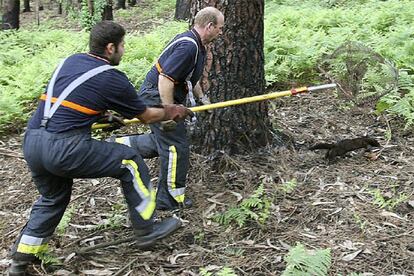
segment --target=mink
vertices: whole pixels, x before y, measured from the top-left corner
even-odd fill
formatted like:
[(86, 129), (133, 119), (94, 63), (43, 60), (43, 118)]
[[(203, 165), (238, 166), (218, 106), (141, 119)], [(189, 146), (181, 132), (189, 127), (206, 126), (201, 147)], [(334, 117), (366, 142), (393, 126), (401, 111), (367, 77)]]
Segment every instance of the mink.
[(331, 161), (335, 159), (335, 157), (344, 155), (348, 152), (358, 149), (363, 148), (367, 149), (371, 147), (381, 147), (378, 141), (372, 138), (366, 137), (358, 137), (360, 138), (346, 139), (342, 140), (336, 143), (318, 143), (308, 149), (312, 150), (321, 149), (326, 149), (328, 150), (325, 156), (325, 158)]

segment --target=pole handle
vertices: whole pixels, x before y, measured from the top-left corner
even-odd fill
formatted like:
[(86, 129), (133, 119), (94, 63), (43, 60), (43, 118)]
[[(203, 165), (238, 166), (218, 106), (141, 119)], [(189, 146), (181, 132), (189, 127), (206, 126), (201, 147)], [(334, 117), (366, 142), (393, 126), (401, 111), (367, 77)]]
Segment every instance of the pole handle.
[[(198, 112), (215, 109), (238, 105), (255, 102), (267, 100), (287, 96), (292, 96), (297, 94), (327, 89), (336, 88), (337, 85), (334, 83), (329, 84), (325, 84), (316, 86), (306, 87), (302, 87), (285, 91), (269, 93), (255, 96), (232, 100), (205, 105), (192, 107), (188, 109), (194, 112)], [(92, 129), (108, 128), (110, 124), (92, 124)], [(129, 120), (124, 120), (124, 123), (127, 124), (139, 123), (141, 121), (136, 118)]]

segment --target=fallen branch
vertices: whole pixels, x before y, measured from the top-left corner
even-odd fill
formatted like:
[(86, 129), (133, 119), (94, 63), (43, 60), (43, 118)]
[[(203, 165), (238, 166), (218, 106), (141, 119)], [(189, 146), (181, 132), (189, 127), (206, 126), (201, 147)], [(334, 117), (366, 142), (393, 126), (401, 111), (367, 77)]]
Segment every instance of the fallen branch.
[(89, 252), (95, 250), (103, 248), (120, 244), (124, 243), (129, 242), (135, 241), (135, 236), (131, 236), (129, 237), (112, 241), (108, 242), (101, 243), (93, 246), (87, 247), (83, 249), (81, 249), (75, 252), (77, 255), (81, 255)]
[(11, 157), (22, 159), (24, 159), (24, 158), (21, 154), (17, 153), (11, 153), (1, 152), (0, 150), (0, 155)]
[(112, 275), (115, 276), (123, 275), (123, 272), (134, 263), (138, 261), (139, 258), (137, 258), (133, 259), (133, 260), (129, 262), (114, 274)]

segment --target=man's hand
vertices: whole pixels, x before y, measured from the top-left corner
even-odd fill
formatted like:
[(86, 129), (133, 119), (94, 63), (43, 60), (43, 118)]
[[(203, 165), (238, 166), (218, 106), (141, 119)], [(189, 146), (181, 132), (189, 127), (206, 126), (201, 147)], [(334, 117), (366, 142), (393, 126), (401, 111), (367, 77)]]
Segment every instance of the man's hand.
[(120, 128), (126, 125), (124, 123), (122, 118), (111, 113), (107, 111), (97, 120), (97, 123), (101, 123), (104, 124), (108, 123), (112, 125), (111, 126), (107, 128), (104, 128), (105, 131), (112, 131)]
[(205, 93), (200, 99), (199, 97), (200, 102), (204, 105), (212, 104), (211, 103), (211, 102), (209, 98)]
[(164, 120), (171, 120), (178, 121), (183, 120), (188, 116), (194, 116), (194, 113), (189, 109), (182, 105), (168, 104), (164, 105), (163, 104), (165, 115)]

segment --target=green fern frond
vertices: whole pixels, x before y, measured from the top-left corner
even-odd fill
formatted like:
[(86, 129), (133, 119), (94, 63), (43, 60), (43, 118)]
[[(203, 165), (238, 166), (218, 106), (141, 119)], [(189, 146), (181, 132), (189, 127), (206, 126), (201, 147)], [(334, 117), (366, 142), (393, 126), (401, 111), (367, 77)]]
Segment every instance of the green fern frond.
[(62, 263), (58, 258), (54, 256), (49, 252), (40, 252), (42, 253), (38, 253), (34, 254), (37, 258), (41, 260), (43, 264), (48, 265), (62, 265)]
[(298, 243), (295, 247), (291, 248), (287, 256), (284, 258), (287, 263), (286, 268), (282, 275), (283, 276), (295, 276), (299, 275), (308, 276), (324, 276), (328, 274), (328, 271), (331, 265), (331, 255), (330, 248), (311, 251), (306, 250), (302, 244)]
[(236, 207), (232, 207), (222, 214), (216, 215), (214, 218), (217, 222), (223, 225), (227, 225), (234, 221), (240, 227), (244, 226), (248, 220), (256, 221), (260, 223), (260, 224), (264, 224), (268, 217), (270, 212), (269, 210), (270, 208), (271, 202), (265, 194), (263, 184), (261, 184), (250, 197), (245, 199)]
[(57, 232), (59, 235), (63, 235), (68, 227), (74, 213), (76, 208), (75, 206), (71, 206), (70, 208), (66, 210), (60, 222), (57, 227)]

